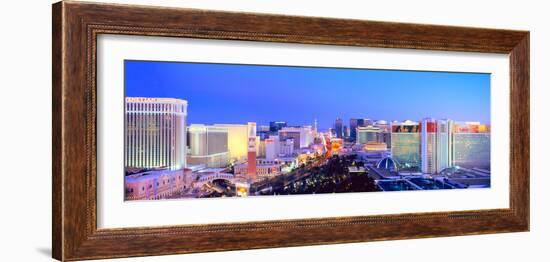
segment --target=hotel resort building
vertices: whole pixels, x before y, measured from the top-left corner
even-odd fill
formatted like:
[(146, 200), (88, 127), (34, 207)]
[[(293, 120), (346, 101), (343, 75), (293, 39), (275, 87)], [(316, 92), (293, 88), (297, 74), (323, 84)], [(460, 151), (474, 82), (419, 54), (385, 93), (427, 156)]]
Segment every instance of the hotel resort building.
[(179, 99), (164, 98), (125, 97), (125, 116), (124, 155), (125, 167), (129, 168), (142, 169), (165, 168), (172, 170), (177, 170), (186, 167), (186, 130), (187, 101)]

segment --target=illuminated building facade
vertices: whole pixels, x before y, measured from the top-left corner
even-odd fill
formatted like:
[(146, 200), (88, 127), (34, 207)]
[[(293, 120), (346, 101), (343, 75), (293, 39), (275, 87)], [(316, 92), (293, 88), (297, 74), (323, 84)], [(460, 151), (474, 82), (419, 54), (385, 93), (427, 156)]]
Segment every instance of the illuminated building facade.
[(397, 122), (391, 125), (392, 130), (391, 133), (391, 151), (393, 159), (399, 163), (400, 170), (413, 171), (419, 171), (421, 163), (420, 144), (420, 127), (419, 123), (407, 120), (407, 121), (401, 123)]
[(300, 128), (292, 127), (286, 127), (280, 130), (279, 131), (279, 137), (284, 140), (291, 139), (294, 141), (293, 145), (296, 150), (300, 149), (301, 134), (302, 132)]
[(245, 182), (237, 182), (236, 184), (235, 182), (236, 196), (239, 197), (247, 197), (249, 194), (250, 188), (250, 184)]
[(186, 129), (187, 101), (179, 99), (162, 98), (125, 97), (125, 124), (124, 147), (124, 159), (126, 168), (141, 168), (145, 169), (160, 168), (167, 168), (173, 170), (177, 170), (186, 167)]
[(330, 142), (331, 144), (331, 151), (334, 153), (338, 153), (343, 147), (344, 142), (342, 138), (331, 138)]
[(228, 144), (228, 132), (226, 128), (217, 126), (210, 126), (193, 124), (189, 126), (188, 130), (189, 142), (189, 153), (187, 157), (188, 164), (197, 165), (203, 164), (211, 168), (226, 167), (229, 161)]
[(490, 133), (490, 125), (481, 124), (480, 122), (457, 122), (455, 126), (454, 127), (454, 133)]
[(400, 169), (410, 171), (420, 171), (424, 173), (432, 174), (439, 173), (446, 169), (454, 166), (458, 166), (468, 168), (476, 168), (490, 170), (490, 126), (481, 124), (477, 122), (456, 122), (446, 119), (440, 120), (436, 120), (432, 118), (424, 118), (420, 124), (410, 121), (406, 121), (402, 123), (393, 123), (391, 135), (391, 149), (393, 157), (400, 165)]
[(279, 136), (281, 140), (292, 139), (294, 142), (294, 148), (295, 150), (308, 147), (313, 141), (313, 131), (311, 126), (305, 126), (303, 127), (285, 127), (279, 130)]
[(273, 159), (277, 158), (280, 152), (280, 144), (279, 137), (277, 136), (270, 136), (270, 138), (265, 140), (265, 158), (269, 160), (273, 160)]
[(281, 155), (288, 156), (292, 156), (294, 153), (294, 140), (292, 139), (287, 139), (283, 141), (280, 141), (280, 145), (279, 152)]
[(422, 120), (421, 131), (421, 171), (424, 173), (429, 173), (431, 174), (440, 172), (446, 168), (451, 167), (452, 161), (452, 138), (453, 122), (450, 120), (436, 120), (432, 118), (426, 118)]
[(222, 127), (227, 129), (228, 137), (228, 147), (229, 157), (231, 161), (245, 161), (247, 158), (248, 129), (248, 125), (230, 124), (215, 124), (214, 126), (218, 127)]
[(480, 168), (490, 170), (490, 138), (489, 127), (475, 122), (470, 122), (456, 123), (451, 120), (439, 120), (427, 119), (423, 121), (422, 134), (422, 172), (429, 173), (438, 173), (449, 167), (458, 166), (469, 168)]
[(436, 132), (437, 148), (436, 146), (437, 151), (436, 155), (437, 159), (436, 164), (436, 170), (438, 173), (447, 168), (451, 167), (453, 163), (452, 157), (453, 147), (452, 143), (453, 137), (453, 130), (454, 122), (451, 120), (444, 119), (437, 121), (437, 128)]
[(368, 126), (363, 127), (361, 126), (356, 128), (356, 142), (360, 144), (373, 143), (378, 143), (382, 142), (382, 130), (378, 127), (370, 125)]
[(456, 166), (468, 168), (477, 168), (490, 170), (490, 126), (482, 125), (478, 123), (467, 122), (465, 123), (456, 123), (454, 129), (453, 141), (452, 142), (453, 150), (452, 155), (453, 165)]
[(257, 136), (256, 139), (256, 157), (259, 158), (264, 158), (266, 154), (266, 145), (265, 140), (260, 139), (260, 136)]
[(301, 142), (301, 148), (309, 147), (313, 142), (314, 144), (314, 132), (313, 127), (309, 125), (306, 125), (300, 128), (302, 129), (300, 144)]
[(435, 119), (427, 118), (422, 120), (421, 128), (421, 171), (425, 173), (436, 173), (436, 151), (437, 153), (436, 145), (437, 147), (436, 138), (436, 128), (437, 124)]
[(366, 151), (383, 151), (388, 149), (387, 145), (386, 143), (370, 142), (372, 143), (367, 143), (363, 145), (363, 149)]

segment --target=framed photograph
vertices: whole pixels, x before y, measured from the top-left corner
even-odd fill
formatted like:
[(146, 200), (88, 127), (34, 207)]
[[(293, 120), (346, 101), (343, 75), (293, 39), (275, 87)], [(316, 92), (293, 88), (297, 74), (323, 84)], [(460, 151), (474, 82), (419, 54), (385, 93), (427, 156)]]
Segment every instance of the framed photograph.
[(258, 14), (64, 1), (53, 4), (53, 257), (61, 261), (338, 243), (529, 231), (529, 31), (522, 31)]

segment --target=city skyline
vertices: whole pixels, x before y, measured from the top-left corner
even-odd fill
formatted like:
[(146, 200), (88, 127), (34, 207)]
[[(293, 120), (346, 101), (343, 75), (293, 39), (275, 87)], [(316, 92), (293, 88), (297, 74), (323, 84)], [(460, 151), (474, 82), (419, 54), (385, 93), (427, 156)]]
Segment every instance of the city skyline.
[(125, 61), (125, 114), (124, 157), (125, 200), (190, 199), (197, 198), (336, 193), (481, 188), (491, 188), (490, 75), (486, 74), (275, 66), (165, 62)]
[[(336, 118), (342, 118), (345, 125), (349, 127), (349, 118), (364, 118), (402, 121), (407, 119), (417, 121), (427, 117), (433, 117), (439, 119), (451, 118), (460, 121), (478, 121), (490, 125), (490, 75), (486, 74), (357, 69), (248, 65), (137, 61), (126, 60), (125, 65), (125, 96), (159, 97), (187, 99), (189, 111), (195, 112), (188, 117), (188, 124), (233, 124), (254, 121), (261, 125), (268, 125), (270, 121), (286, 121), (291, 126), (313, 125), (315, 118), (321, 131), (332, 127)], [(416, 91), (406, 95), (401, 94), (405, 85), (407, 90)], [(337, 101), (344, 99), (349, 102), (343, 103)], [(334, 86), (346, 86), (335, 90)]]

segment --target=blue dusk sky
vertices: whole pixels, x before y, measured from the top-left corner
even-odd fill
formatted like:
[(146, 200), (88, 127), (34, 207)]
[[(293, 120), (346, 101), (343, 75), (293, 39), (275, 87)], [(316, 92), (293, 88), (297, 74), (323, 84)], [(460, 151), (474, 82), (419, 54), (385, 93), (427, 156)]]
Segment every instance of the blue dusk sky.
[(418, 121), (425, 117), (447, 118), (459, 121), (477, 121), (490, 124), (490, 74), (356, 69), (250, 65), (139, 61), (127, 60), (125, 64), (125, 95), (132, 97), (160, 97), (184, 99), (188, 101), (188, 124), (241, 123), (256, 122), (260, 125), (266, 125), (271, 121), (287, 121), (289, 125), (312, 125), (316, 117), (320, 129), (326, 129), (332, 126), (337, 117), (343, 118), (345, 125), (349, 125), (349, 118), (364, 118), (402, 121), (407, 119)]

